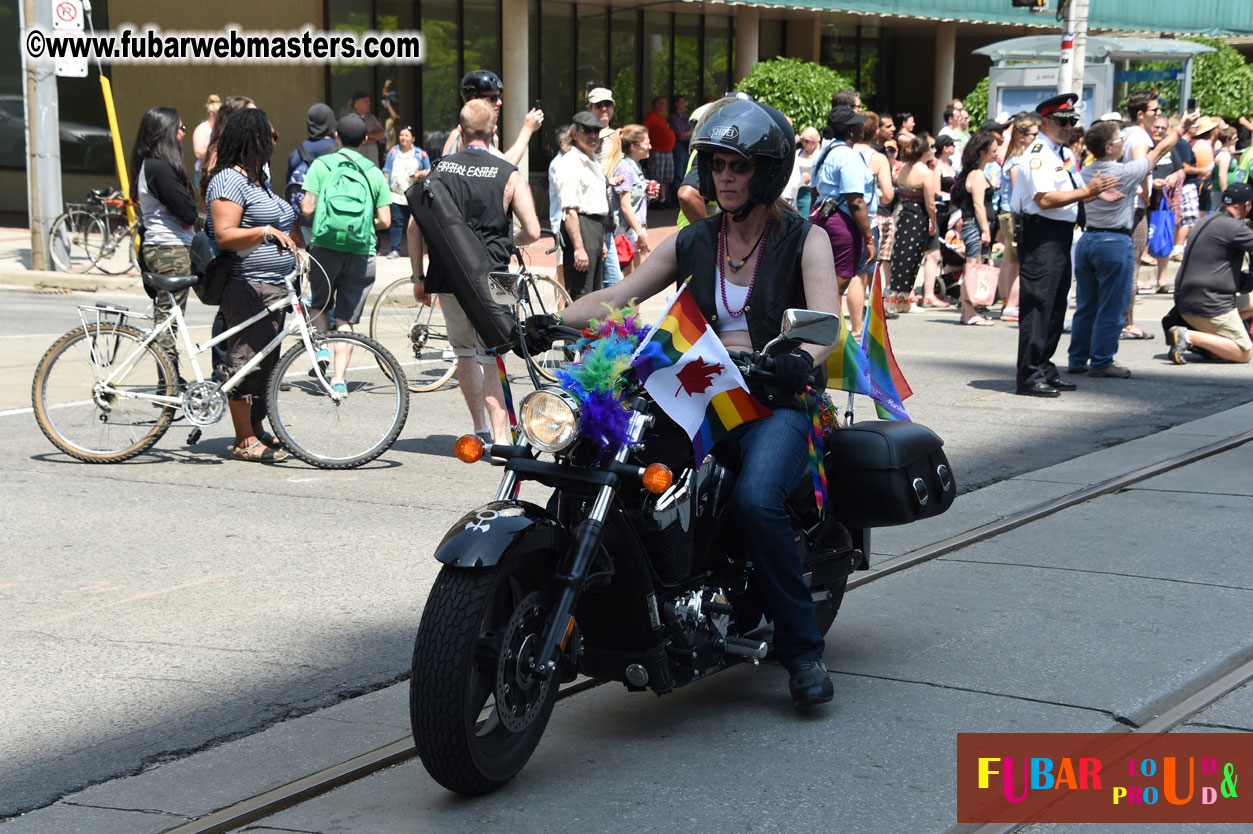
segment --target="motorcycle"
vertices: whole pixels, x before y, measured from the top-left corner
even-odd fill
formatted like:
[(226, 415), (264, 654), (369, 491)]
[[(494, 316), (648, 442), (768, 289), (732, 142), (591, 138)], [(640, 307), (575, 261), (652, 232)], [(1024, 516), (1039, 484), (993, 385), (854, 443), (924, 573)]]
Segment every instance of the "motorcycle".
[[(627, 440), (611, 450), (580, 434), (580, 402), (560, 388), (538, 386), (519, 407), (520, 440), (514, 445), (486, 445), (472, 434), (458, 439), (455, 454), (466, 463), (485, 458), (505, 471), (494, 500), (469, 512), (446, 533), (433, 555), (443, 565), (428, 598), (415, 641), (410, 696), (412, 735), (423, 765), (437, 782), (458, 794), (479, 795), (501, 787), (520, 771), (538, 745), (552, 711), (559, 684), (581, 676), (622, 682), (629, 691), (669, 692), (744, 662), (758, 663), (770, 652), (770, 631), (751, 592), (752, 566), (726, 510), (734, 480), (733, 461), (694, 460), (691, 442), (642, 389), (632, 392)], [(788, 502), (794, 533), (822, 635), (831, 628), (840, 609), (850, 573), (867, 569), (871, 527), (905, 523), (945, 511), (957, 490), (939, 437), (913, 423), (869, 422), (836, 429), (827, 438), (825, 454), (830, 494), (825, 515), (818, 512), (808, 474)], [(830, 314), (788, 309), (775, 347), (834, 343), (841, 322)], [(546, 506), (517, 499), (522, 482), (533, 482), (554, 490)], [(765, 373), (761, 354), (732, 356), (743, 373)]]

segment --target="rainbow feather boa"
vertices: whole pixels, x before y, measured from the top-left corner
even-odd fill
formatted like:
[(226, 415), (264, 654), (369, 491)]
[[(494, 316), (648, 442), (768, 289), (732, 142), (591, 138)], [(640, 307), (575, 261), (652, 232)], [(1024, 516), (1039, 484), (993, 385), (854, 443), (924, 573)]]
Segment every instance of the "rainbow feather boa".
[(581, 360), (556, 371), (559, 383), (563, 389), (580, 401), (582, 408), (580, 423), (581, 433), (599, 445), (605, 453), (611, 453), (626, 441), (631, 412), (625, 401), (628, 391), (628, 378), (623, 374), (631, 365), (631, 359), (648, 327), (641, 319), (634, 305), (612, 311), (603, 320), (592, 319), (575, 346), (582, 354)]

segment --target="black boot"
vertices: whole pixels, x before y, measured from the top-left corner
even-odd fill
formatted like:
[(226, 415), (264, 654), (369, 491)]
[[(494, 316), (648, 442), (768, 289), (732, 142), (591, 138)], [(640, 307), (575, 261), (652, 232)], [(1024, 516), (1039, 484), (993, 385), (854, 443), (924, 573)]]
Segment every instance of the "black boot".
[(789, 668), (789, 688), (795, 706), (806, 706), (829, 702), (833, 699), (834, 689), (826, 668), (821, 661), (805, 661)]

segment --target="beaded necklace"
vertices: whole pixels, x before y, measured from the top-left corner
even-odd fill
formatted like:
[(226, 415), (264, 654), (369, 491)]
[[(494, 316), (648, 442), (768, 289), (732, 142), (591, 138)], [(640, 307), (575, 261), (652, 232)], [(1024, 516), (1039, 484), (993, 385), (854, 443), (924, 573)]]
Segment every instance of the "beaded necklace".
[[(727, 299), (724, 263), (728, 266), (732, 265), (726, 248), (727, 224), (726, 213), (723, 213), (719, 236), (719, 252), (718, 267), (719, 285), (723, 306), (732, 318), (739, 318), (743, 316), (756, 283), (764, 255), (764, 245), (761, 253), (756, 262), (752, 278), (748, 287), (744, 302), (740, 310), (736, 311), (731, 310)], [(762, 233), (750, 252), (741, 262), (741, 268), (768, 236), (773, 221), (772, 217), (768, 218)], [(732, 266), (733, 271), (739, 268)]]

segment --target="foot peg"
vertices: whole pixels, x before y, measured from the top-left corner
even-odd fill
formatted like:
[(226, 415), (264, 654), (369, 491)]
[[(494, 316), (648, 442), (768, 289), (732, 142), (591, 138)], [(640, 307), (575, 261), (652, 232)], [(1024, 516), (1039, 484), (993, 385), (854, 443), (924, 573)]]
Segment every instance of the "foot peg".
[(756, 663), (765, 657), (768, 651), (768, 644), (762, 641), (752, 640), (739, 637), (729, 636), (725, 639), (725, 650), (727, 654), (741, 656), (752, 659)]

